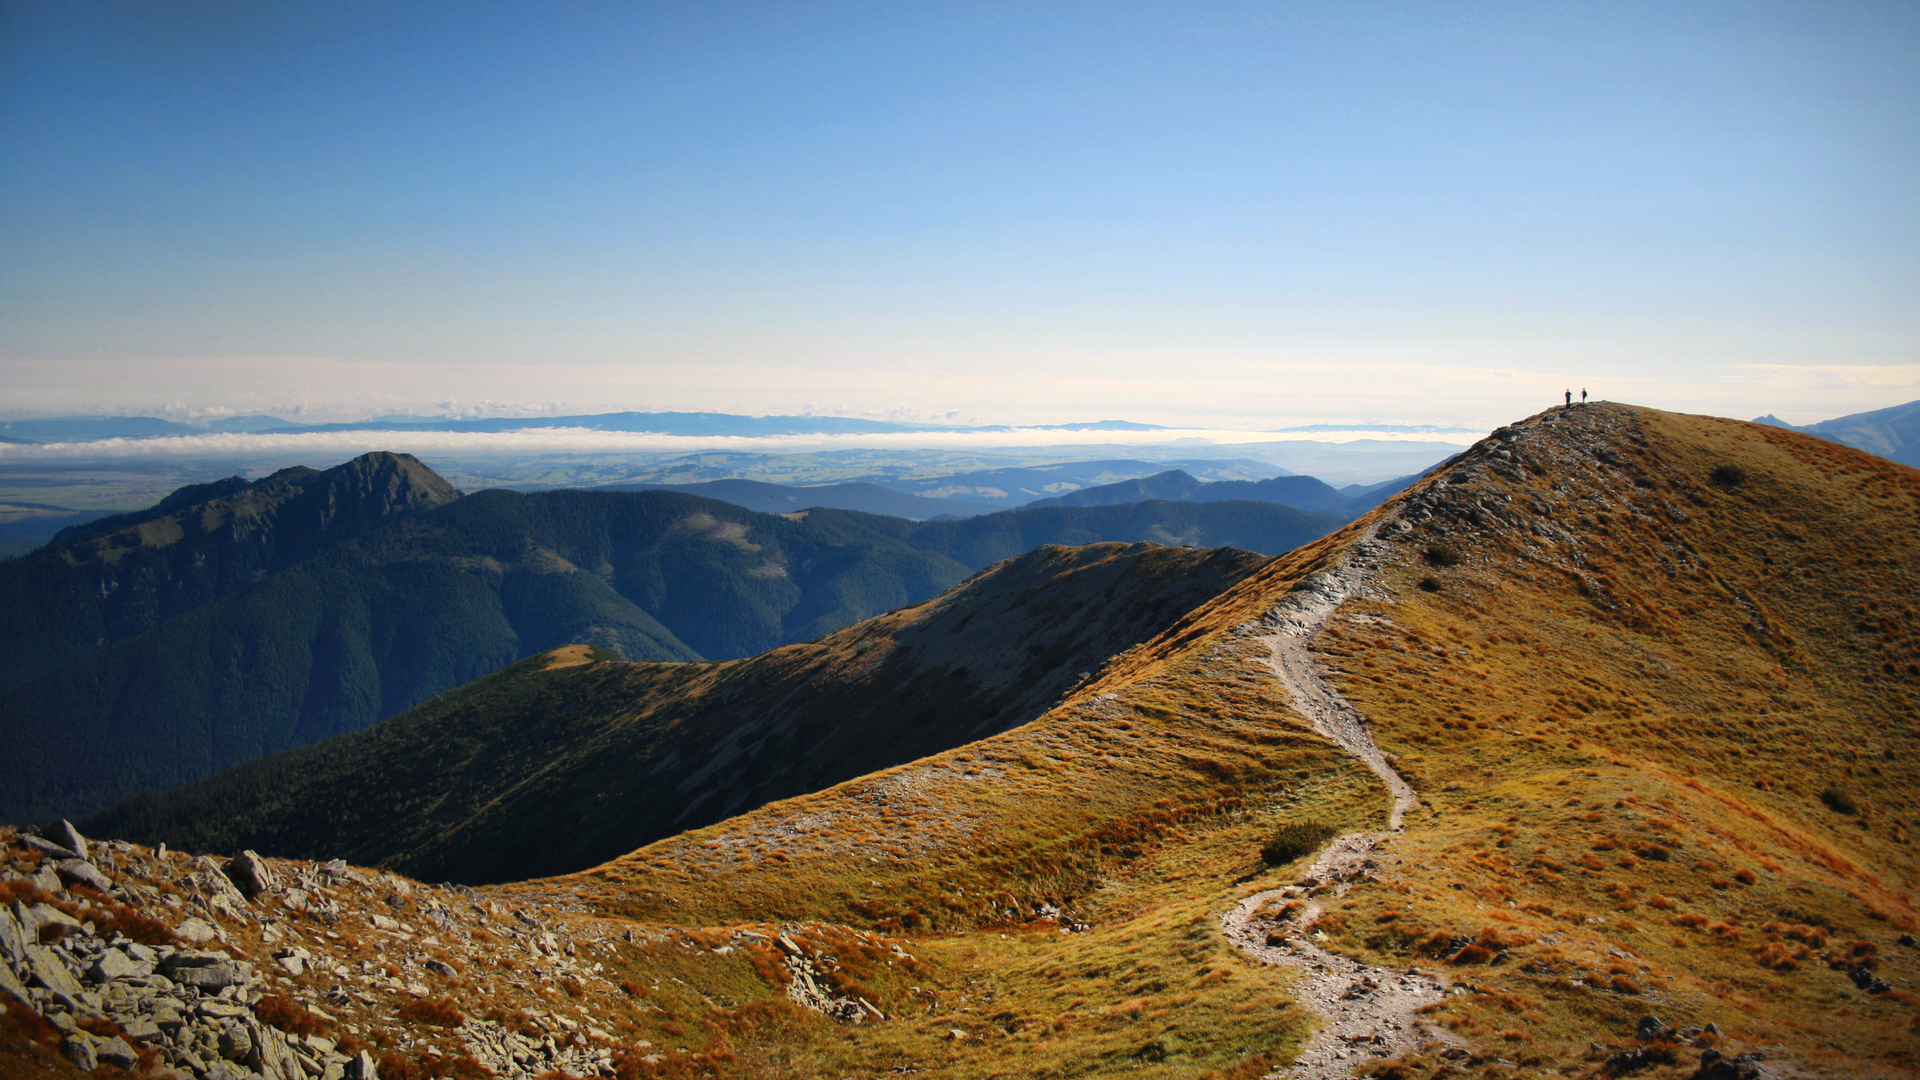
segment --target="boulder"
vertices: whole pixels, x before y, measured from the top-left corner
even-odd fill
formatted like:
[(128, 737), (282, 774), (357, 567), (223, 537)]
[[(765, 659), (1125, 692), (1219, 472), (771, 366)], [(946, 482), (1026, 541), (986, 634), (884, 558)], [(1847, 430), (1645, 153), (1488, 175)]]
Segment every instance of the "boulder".
[(26, 947), (25, 969), (29, 974), (28, 981), (45, 988), (56, 996), (71, 1001), (77, 1001), (84, 988), (51, 949), (35, 944)]
[(57, 863), (55, 869), (60, 878), (70, 885), (75, 884), (84, 885), (102, 893), (108, 892), (113, 886), (111, 880), (91, 863), (83, 859), (69, 859)]
[(145, 1045), (151, 1045), (162, 1040), (163, 1034), (160, 1028), (153, 1019), (145, 1017), (122, 1018), (119, 1022), (121, 1029), (130, 1040)]
[(89, 858), (89, 843), (68, 820), (63, 819), (51, 830), (52, 838), (74, 852), (75, 857), (85, 860)]
[[(211, 911), (235, 921), (245, 921), (249, 918), (246, 899), (219, 868), (204, 866), (186, 876), (186, 883), (206, 901)], [(203, 858), (202, 862), (210, 861)]]
[(138, 1053), (123, 1038), (117, 1036), (96, 1039), (94, 1046), (96, 1056), (99, 1061), (129, 1070), (135, 1067), (139, 1062)]
[(89, 978), (98, 983), (106, 983), (121, 978), (146, 976), (156, 970), (152, 963), (143, 963), (119, 949), (111, 948), (102, 952), (88, 971)]
[(175, 933), (182, 939), (197, 945), (217, 937), (216, 928), (204, 920), (197, 918), (187, 918), (176, 928)]
[(367, 1051), (363, 1050), (349, 1060), (345, 1070), (345, 1080), (378, 1080), (378, 1073), (372, 1058)]
[(276, 877), (268, 865), (253, 850), (243, 850), (230, 860), (225, 870), (226, 875), (246, 898), (252, 899), (276, 887), (278, 883)]
[(95, 1046), (97, 1038), (88, 1032), (76, 1030), (66, 1035), (62, 1042), (61, 1053), (74, 1063), (76, 1067), (85, 1072), (91, 1072), (97, 1068), (99, 1061)]
[(62, 891), (63, 886), (58, 875), (53, 867), (43, 863), (35, 874), (28, 876), (27, 880), (36, 888), (45, 893), (56, 894)]
[(58, 859), (70, 859), (83, 857), (79, 853), (55, 841), (32, 834), (21, 834), (18, 841), (25, 846), (41, 852), (45, 855)]
[(164, 959), (159, 970), (175, 983), (196, 988), (205, 993), (214, 993), (228, 986), (245, 986), (251, 979), (251, 963), (232, 960), (223, 953), (198, 951), (182, 951)]
[(27, 937), (20, 923), (11, 910), (0, 906), (0, 966), (16, 965), (22, 960)]
[[(14, 973), (13, 966), (17, 961), (7, 958), (0, 958), (0, 992), (10, 994), (23, 1003), (30, 1002), (30, 996), (25, 986)], [(11, 920), (11, 915), (0, 911), (0, 916)]]
[(254, 1047), (253, 1041), (247, 1030), (242, 1026), (235, 1024), (222, 1029), (218, 1038), (218, 1048), (222, 1057), (236, 1063), (246, 1063), (248, 1058), (253, 1055)]

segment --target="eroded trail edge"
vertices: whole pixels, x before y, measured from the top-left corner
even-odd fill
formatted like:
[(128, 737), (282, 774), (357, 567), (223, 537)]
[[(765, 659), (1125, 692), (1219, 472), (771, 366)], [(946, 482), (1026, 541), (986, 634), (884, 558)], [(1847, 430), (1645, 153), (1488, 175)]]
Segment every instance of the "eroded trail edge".
[(1392, 797), (1389, 832), (1344, 834), (1325, 848), (1299, 883), (1249, 896), (1222, 915), (1222, 930), (1238, 949), (1261, 963), (1301, 968), (1310, 974), (1300, 990), (1302, 1004), (1320, 1013), (1326, 1020), (1291, 1066), (1275, 1075), (1301, 1080), (1331, 1080), (1348, 1076), (1363, 1059), (1460, 1043), (1456, 1037), (1426, 1023), (1417, 1010), (1444, 998), (1447, 989), (1435, 978), (1419, 973), (1371, 966), (1321, 950), (1304, 931), (1322, 911), (1320, 897), (1342, 897), (1355, 881), (1369, 880), (1378, 864), (1378, 851), (1402, 830), (1405, 813), (1418, 805), (1417, 795), (1376, 746), (1360, 713), (1327, 681), (1308, 644), (1340, 604), (1363, 592), (1368, 576), (1388, 551), (1388, 543), (1377, 539), (1378, 523), (1349, 548), (1340, 565), (1305, 578), (1250, 629), (1270, 652), (1266, 660), (1289, 693), (1293, 706), (1313, 727), (1370, 768), (1387, 785)]

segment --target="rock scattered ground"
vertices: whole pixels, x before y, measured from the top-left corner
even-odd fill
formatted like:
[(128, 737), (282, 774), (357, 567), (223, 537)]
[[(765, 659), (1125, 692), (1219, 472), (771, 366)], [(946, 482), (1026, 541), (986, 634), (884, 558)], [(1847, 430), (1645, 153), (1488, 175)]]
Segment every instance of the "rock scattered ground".
[[(204, 1080), (374, 1080), (383, 1061), (399, 1061), (420, 1075), (492, 1075), (519, 1080), (558, 1072), (577, 1077), (612, 1076), (625, 1060), (657, 1066), (688, 1050), (634, 1039), (628, 1017), (650, 1008), (644, 987), (617, 984), (611, 969), (623, 950), (657, 948), (724, 955), (737, 948), (777, 948), (792, 1001), (846, 1023), (885, 1018), (871, 1002), (840, 996), (822, 968), (833, 963), (797, 943), (813, 926), (733, 928), (722, 945), (681, 929), (597, 920), (563, 895), (509, 905), (465, 887), (426, 885), (336, 862), (317, 864), (261, 858), (249, 851), (224, 859), (84, 839), (65, 821), (52, 837), (0, 826), (0, 995), (57, 1030), (61, 1053), (89, 1072), (101, 1063)], [(852, 930), (867, 945), (911, 960), (902, 943)]]

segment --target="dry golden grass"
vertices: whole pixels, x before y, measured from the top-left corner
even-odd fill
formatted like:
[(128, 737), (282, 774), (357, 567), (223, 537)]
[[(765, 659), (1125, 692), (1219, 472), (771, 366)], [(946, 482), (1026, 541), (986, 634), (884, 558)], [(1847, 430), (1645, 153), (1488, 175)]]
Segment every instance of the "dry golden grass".
[[(1789, 431), (1599, 405), (1531, 425), (1509, 458), (1491, 441), (1408, 496), (1432, 516), (1398, 539), (1370, 594), (1343, 607), (1316, 644), (1332, 675), (1424, 798), (1375, 881), (1358, 886), (1318, 923), (1333, 948), (1383, 965), (1432, 967), (1473, 988), (1430, 1013), (1482, 1049), (1466, 1064), (1414, 1056), (1372, 1066), (1377, 1075), (1582, 1073), (1599, 1065), (1590, 1043), (1627, 1044), (1636, 1019), (1652, 1010), (1677, 1027), (1718, 1024), (1729, 1047), (1780, 1042), (1791, 1060), (1851, 1077), (1913, 1074), (1916, 952), (1893, 939), (1920, 926), (1913, 847), (1920, 664), (1913, 627), (1920, 473)], [(1246, 963), (1221, 938), (1218, 915), (1242, 896), (1289, 879), (1287, 868), (1263, 869), (1258, 850), (1282, 823), (1321, 819), (1348, 830), (1384, 824), (1384, 789), (1292, 715), (1255, 642), (1234, 632), (1354, 540), (1352, 529), (1283, 557), (1110, 666), (1059, 708), (1019, 730), (652, 845), (584, 874), (504, 890), (574, 896), (613, 916), (693, 927), (777, 920), (904, 933), (922, 966), (859, 978), (893, 1020), (847, 1028), (780, 1005), (776, 982), (746, 959), (665, 954), (652, 962), (690, 982), (728, 970), (738, 995), (721, 1010), (672, 1009), (687, 1039), (708, 1041), (715, 1071), (826, 1076), (910, 1066), (949, 1075), (1253, 1075), (1291, 1056), (1310, 1020), (1289, 1003), (1290, 974)], [(1069, 935), (1031, 913), (1054, 904), (1093, 929)], [(1691, 1075), (1697, 1050), (1642, 1075)], [(1892, 989), (1870, 994), (1848, 972), (1865, 966)]]

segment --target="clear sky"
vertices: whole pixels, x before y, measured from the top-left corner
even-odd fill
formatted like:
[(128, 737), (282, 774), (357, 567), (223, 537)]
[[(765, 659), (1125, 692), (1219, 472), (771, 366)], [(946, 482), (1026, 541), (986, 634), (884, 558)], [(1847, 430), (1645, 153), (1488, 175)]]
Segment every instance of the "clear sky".
[(1811, 420), (1920, 398), (1920, 5), (1905, 3), (622, 3), (62, 2), (0, 5), (0, 411), (270, 411), (331, 419), (389, 411), (493, 413), (670, 409), (851, 414), (1016, 423), (1118, 418), (1213, 427), (1368, 421), (1490, 425), (1537, 410), (1566, 389), (1692, 411)]

